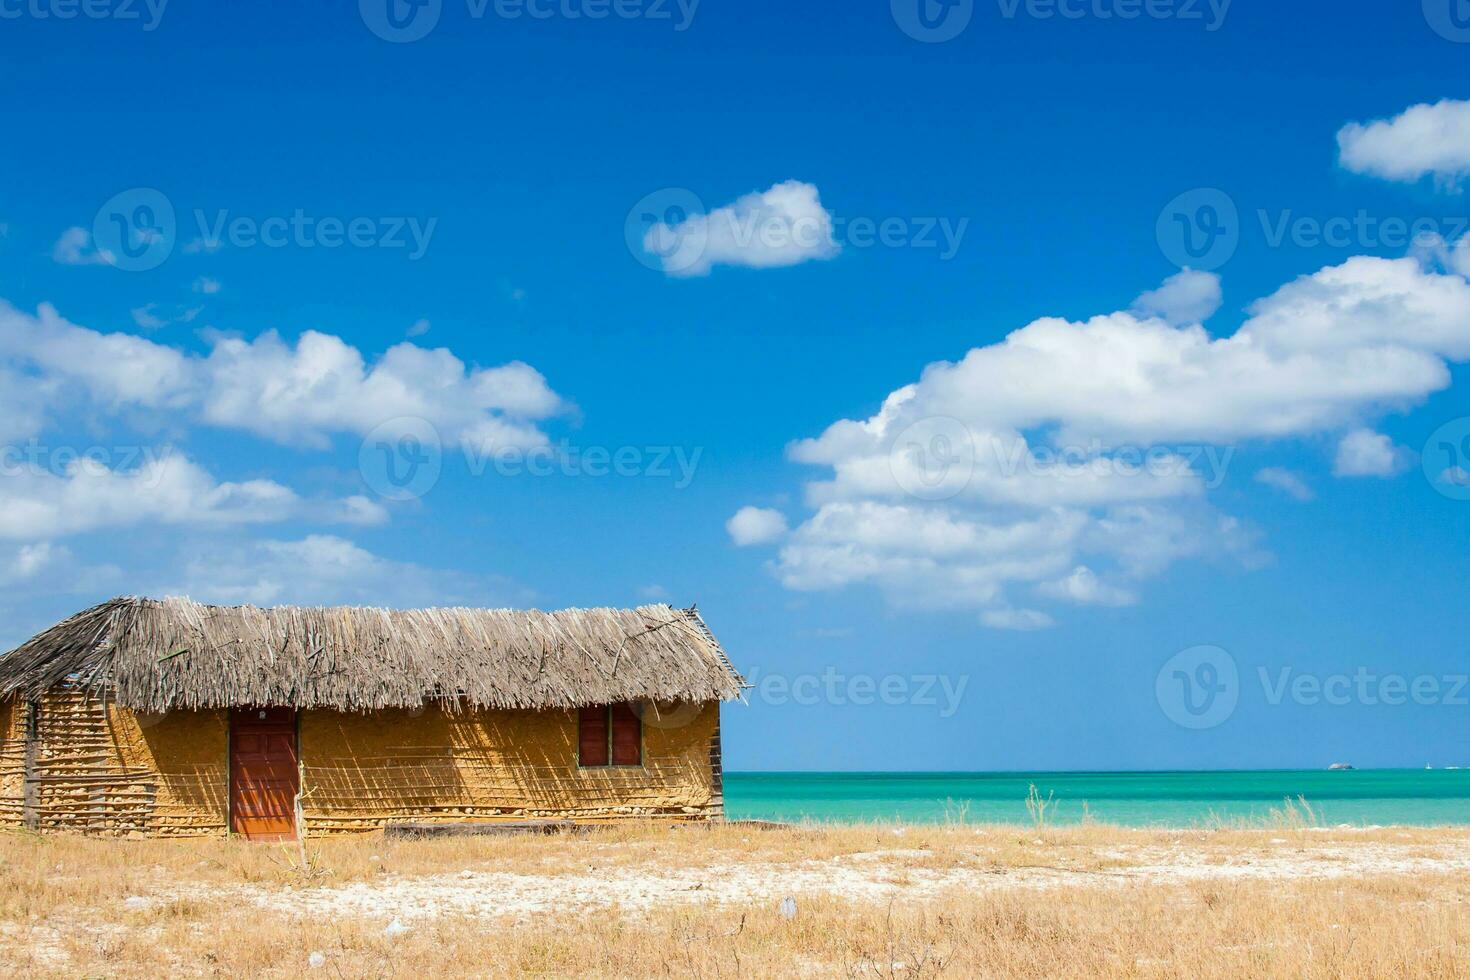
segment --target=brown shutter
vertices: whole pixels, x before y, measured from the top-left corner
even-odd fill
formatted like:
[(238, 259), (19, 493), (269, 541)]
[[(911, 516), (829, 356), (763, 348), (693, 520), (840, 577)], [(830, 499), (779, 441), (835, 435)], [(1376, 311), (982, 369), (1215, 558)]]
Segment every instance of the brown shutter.
[(607, 706), (590, 706), (579, 709), (579, 765), (584, 767), (605, 766), (609, 764), (608, 713)]
[(618, 704), (611, 707), (612, 735), (612, 765), (623, 766), (638, 766), (642, 764), (641, 743), (641, 721), (629, 704)]

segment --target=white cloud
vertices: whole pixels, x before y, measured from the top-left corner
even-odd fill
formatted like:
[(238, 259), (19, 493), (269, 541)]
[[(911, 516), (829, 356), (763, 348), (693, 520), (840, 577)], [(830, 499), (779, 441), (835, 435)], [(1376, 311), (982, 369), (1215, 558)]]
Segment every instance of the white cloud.
[(51, 306), (43, 304), (33, 317), (0, 302), (0, 363), (10, 364), (22, 371), (51, 380), (59, 395), (65, 387), (78, 389), (104, 408), (182, 408), (194, 396), (198, 379), (189, 357), (177, 350), (128, 333), (103, 334), (67, 323)]
[(1043, 583), (1037, 590), (1039, 594), (1053, 598), (1084, 605), (1121, 606), (1134, 604), (1138, 598), (1130, 591), (1105, 583), (1088, 567), (1079, 565), (1068, 575), (1054, 581)]
[(218, 251), (222, 246), (222, 240), (202, 237), (197, 237), (181, 247), (184, 254), (211, 254)]
[(1288, 469), (1280, 467), (1266, 467), (1255, 473), (1255, 481), (1279, 490), (1300, 501), (1309, 501), (1315, 499), (1315, 493), (1302, 477)]
[(812, 260), (833, 258), (841, 250), (833, 235), (833, 217), (821, 204), (816, 186), (792, 180), (743, 196), (731, 204), (714, 209), (707, 214), (694, 214), (677, 224), (656, 223), (645, 235), (644, 248), (660, 257), (665, 273), (677, 276), (700, 276), (708, 274), (714, 265), (766, 268), (789, 266)]
[(218, 280), (204, 276), (199, 276), (194, 282), (192, 286), (193, 291), (206, 295), (212, 295), (218, 293), (221, 288), (221, 284)]
[(282, 443), (324, 446), (333, 431), (365, 434), (386, 420), (402, 417), (423, 418), (435, 426), (445, 440), (469, 440), (496, 448), (507, 446), (529, 447), (544, 444), (545, 436), (531, 423), (563, 411), (564, 404), (535, 369), (519, 361), (488, 369), (469, 368), (446, 348), (428, 349), (404, 342), (390, 348), (370, 366), (360, 351), (336, 337), (307, 330), (293, 346), (272, 330), (251, 341), (222, 337), (199, 369), (205, 381), (201, 409), (202, 420), (213, 425), (243, 429)]
[(504, 579), (438, 570), (377, 556), (350, 541), (333, 535), (313, 534), (299, 540), (263, 540), (240, 543), (219, 542), (191, 543), (184, 551), (189, 557), (179, 563), (181, 574), (149, 588), (153, 594), (186, 594), (202, 602), (225, 604), (363, 605), (399, 608), (451, 605), (489, 607), (530, 604), (534, 595)]
[[(1239, 448), (1253, 440), (1315, 436), (1354, 428), (1373, 416), (1408, 408), (1451, 383), (1448, 362), (1470, 360), (1470, 284), (1460, 275), (1427, 269), (1413, 259), (1357, 257), (1287, 284), (1249, 307), (1249, 317), (1232, 336), (1215, 337), (1188, 316), (1215, 304), (1207, 282), (1174, 280), (1129, 311), (1074, 322), (1045, 317), (956, 361), (927, 364), (917, 381), (890, 393), (875, 416), (837, 421), (819, 436), (792, 444), (791, 459), (825, 468), (825, 475), (806, 484), (805, 498), (815, 512), (784, 541), (773, 570), (788, 588), (806, 590), (872, 585), (899, 606), (978, 607), (1006, 619), (1017, 587), (1063, 602), (1119, 602), (1135, 597), (1137, 583), (1184, 558), (1224, 559), (1253, 565), (1265, 560), (1250, 529), (1207, 503)], [(1261, 481), (1299, 495), (1305, 487), (1268, 471)]]
[(22, 545), (12, 552), (0, 551), (0, 583), (11, 584), (33, 579), (43, 570), (68, 556), (68, 551), (63, 547), (47, 541)]
[(411, 338), (422, 336), (430, 330), (431, 325), (429, 320), (425, 318), (420, 318), (410, 325), (405, 334)]
[(108, 253), (93, 247), (91, 234), (85, 228), (74, 226), (65, 230), (53, 247), (52, 257), (55, 262), (66, 265), (79, 265), (110, 264), (112, 260)]
[(1223, 299), (1219, 276), (1213, 273), (1186, 269), (1168, 278), (1158, 289), (1143, 293), (1133, 303), (1134, 310), (1144, 316), (1156, 316), (1173, 325), (1184, 325), (1204, 322), (1218, 310)]
[(726, 522), (726, 528), (733, 542), (738, 546), (745, 546), (769, 543), (784, 536), (788, 529), (785, 516), (776, 510), (747, 506), (742, 508)]
[(14, 467), (0, 479), (0, 539), (40, 541), (106, 528), (120, 528), (146, 524), (224, 526), (280, 522), (293, 518), (309, 518), (349, 524), (376, 524), (387, 518), (381, 507), (360, 496), (343, 500), (305, 501), (288, 488), (269, 480), (218, 483), (206, 470), (183, 456), (169, 453), (131, 469), (111, 469), (93, 458), (74, 459), (61, 474), (30, 466)]
[(653, 602), (667, 602), (671, 600), (672, 596), (668, 589), (659, 584), (650, 584), (639, 589), (638, 594), (640, 598)]
[(1459, 487), (1470, 487), (1470, 472), (1459, 466), (1452, 466), (1440, 473), (1439, 482)]
[(54, 397), (57, 386), (54, 380), (40, 378), (8, 368), (0, 357), (0, 441), (10, 441), (28, 438), (40, 431), (44, 423), (43, 407), (49, 398)]
[(1393, 444), (1388, 436), (1365, 429), (1356, 429), (1343, 436), (1339, 444), (1334, 465), (1334, 474), (1340, 476), (1367, 476), (1390, 477), (1401, 471), (1406, 465), (1406, 452)]
[(1414, 105), (1394, 118), (1362, 124), (1354, 122), (1342, 127), (1337, 136), (1342, 166), (1351, 171), (1395, 181), (1413, 182), (1431, 174), (1439, 184), (1452, 187), (1470, 173), (1470, 102), (1446, 99), (1437, 103)]
[(134, 323), (143, 330), (156, 330), (175, 323), (188, 323), (193, 321), (203, 309), (202, 307), (185, 307), (177, 304), (169, 305), (154, 303), (149, 303), (142, 307), (134, 308), (130, 311)]
[(998, 609), (985, 611), (981, 615), (981, 622), (990, 628), (1015, 631), (1034, 631), (1049, 628), (1055, 624), (1053, 618), (1043, 612), (1027, 609)]
[[(307, 330), (293, 345), (272, 330), (251, 341), (216, 335), (209, 355), (200, 356), (127, 333), (105, 334), (68, 322), (44, 303), (33, 317), (0, 301), (0, 368), (48, 385), (48, 405), (57, 410), (67, 398), (111, 410), (143, 409), (253, 433), (283, 444), (325, 447), (334, 433), (366, 434), (383, 422), (403, 416), (427, 419), (445, 439), (527, 448), (547, 441), (535, 423), (563, 411), (566, 405), (533, 367), (517, 361), (491, 368), (470, 368), (446, 349), (425, 349), (409, 343), (398, 344), (373, 361), (338, 337)], [(34, 424), (40, 415), (34, 411), (27, 417)]]

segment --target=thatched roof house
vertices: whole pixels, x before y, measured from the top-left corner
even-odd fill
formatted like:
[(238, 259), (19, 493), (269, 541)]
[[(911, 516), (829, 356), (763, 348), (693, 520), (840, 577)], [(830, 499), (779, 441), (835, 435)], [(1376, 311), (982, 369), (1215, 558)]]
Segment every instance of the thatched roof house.
[(651, 815), (709, 818), (722, 814), (718, 703), (740, 696), (744, 683), (697, 612), (663, 605), (555, 612), (461, 609), (270, 608), (209, 606), (178, 598), (160, 599), (117, 598), (73, 616), (0, 658), (0, 824), (146, 834), (238, 833), (272, 838), (377, 828), (386, 824), (556, 817), (591, 819)]

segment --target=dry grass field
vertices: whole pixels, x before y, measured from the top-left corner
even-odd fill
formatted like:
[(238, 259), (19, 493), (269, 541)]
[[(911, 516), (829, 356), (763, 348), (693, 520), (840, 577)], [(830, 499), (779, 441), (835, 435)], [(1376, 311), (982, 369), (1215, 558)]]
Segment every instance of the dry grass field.
[(304, 867), (299, 848), (226, 841), (123, 841), (0, 833), (0, 975), (420, 977), (441, 976), (1182, 977), (1470, 977), (1470, 829), (1321, 829), (1287, 819), (1275, 828), (1144, 831), (1094, 825), (1071, 828), (870, 826), (789, 828), (629, 826), (572, 836), (389, 841), (377, 835), (312, 844)]

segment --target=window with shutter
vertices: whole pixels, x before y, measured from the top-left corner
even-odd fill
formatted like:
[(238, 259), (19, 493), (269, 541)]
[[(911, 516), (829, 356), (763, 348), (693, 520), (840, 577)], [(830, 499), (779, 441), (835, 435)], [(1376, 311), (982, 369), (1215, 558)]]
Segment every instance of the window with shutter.
[(610, 764), (608, 710), (605, 706), (582, 707), (579, 712), (579, 765), (585, 767), (604, 767)]
[(641, 744), (641, 720), (628, 704), (619, 704), (611, 707), (611, 722), (612, 764), (616, 766), (638, 766), (642, 765)]
[(586, 707), (579, 710), (578, 723), (578, 766), (585, 768), (616, 766), (621, 767), (639, 767), (643, 765), (641, 719), (630, 704), (618, 705)]

